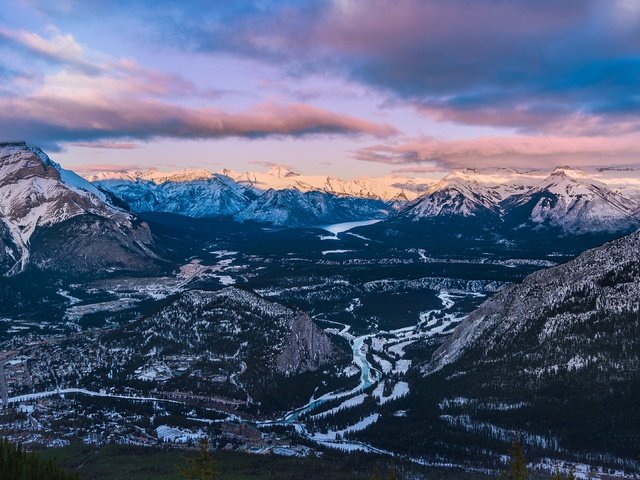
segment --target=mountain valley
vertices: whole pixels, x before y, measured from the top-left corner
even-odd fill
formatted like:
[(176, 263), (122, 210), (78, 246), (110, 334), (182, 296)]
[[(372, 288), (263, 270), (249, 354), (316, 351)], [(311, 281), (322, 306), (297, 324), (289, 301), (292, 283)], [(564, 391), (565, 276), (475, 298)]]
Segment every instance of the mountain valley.
[[(533, 178), (509, 172), (515, 179), (504, 187), (491, 187), (479, 172), (454, 173), (410, 198), (347, 195), (333, 191), (266, 186), (237, 177), (203, 172), (164, 177), (158, 173), (76, 181), (31, 146), (3, 146), (2, 165), (27, 164), (1, 180), (10, 190), (26, 183), (36, 216), (13, 196), (2, 206), (7, 270), (0, 282), (0, 334), (6, 415), (0, 417), (0, 432), (18, 441), (40, 445), (127, 443), (152, 446), (190, 444), (206, 433), (217, 446), (263, 453), (286, 447), (299, 456), (330, 450), (366, 452), (417, 464), (485, 472), (499, 469), (513, 436), (519, 432), (537, 467), (551, 471), (554, 462), (574, 462), (617, 477), (637, 473), (638, 419), (628, 400), (637, 394), (638, 350), (638, 235), (622, 236), (637, 228), (634, 200), (583, 174), (563, 168)], [(33, 228), (31, 237), (17, 236), (15, 225)], [(12, 270), (13, 262), (26, 252), (25, 269)], [(586, 412), (607, 411), (591, 423)], [(53, 184), (41, 189), (42, 177)], [(94, 229), (102, 242), (93, 242)]]

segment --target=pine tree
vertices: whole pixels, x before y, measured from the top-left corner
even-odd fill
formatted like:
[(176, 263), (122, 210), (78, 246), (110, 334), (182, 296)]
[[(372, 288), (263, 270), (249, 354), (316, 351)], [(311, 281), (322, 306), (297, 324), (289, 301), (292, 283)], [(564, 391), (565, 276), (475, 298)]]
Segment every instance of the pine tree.
[(563, 477), (561, 473), (560, 472), (558, 465), (556, 465), (553, 477), (553, 480), (563, 480)]
[(70, 474), (61, 469), (53, 460), (45, 461), (40, 458), (40, 456), (32, 452), (25, 451), (22, 446), (17, 446), (5, 439), (0, 439), (0, 479), (5, 480), (80, 480), (78, 474)]
[(511, 450), (511, 456), (509, 468), (511, 480), (527, 480), (528, 476), (527, 465), (522, 448), (519, 435), (518, 437), (517, 435), (513, 442)]
[(191, 457), (186, 459), (186, 466), (180, 469), (181, 473), (186, 480), (215, 480), (219, 478), (212, 458), (209, 452), (209, 443), (207, 437), (200, 438), (199, 447), (199, 451), (197, 457)]

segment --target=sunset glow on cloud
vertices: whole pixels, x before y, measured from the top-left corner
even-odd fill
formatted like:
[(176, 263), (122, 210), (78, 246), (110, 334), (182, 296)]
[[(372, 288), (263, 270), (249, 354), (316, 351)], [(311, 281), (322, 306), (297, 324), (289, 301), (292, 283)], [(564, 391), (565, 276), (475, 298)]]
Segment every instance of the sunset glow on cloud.
[(210, 166), (216, 163), (242, 170), (257, 162), (289, 163), (298, 169), (347, 176), (381, 173), (404, 167), (444, 169), (463, 166), (551, 167), (560, 164), (586, 166), (638, 163), (640, 131), (638, 80), (640, 73), (640, 11), (635, 2), (584, 0), (551, 1), (499, 0), (401, 0), (393, 3), (382, 0), (186, 2), (84, 2), (73, 0), (55, 3), (34, 0), (9, 2), (0, 14), (0, 122), (4, 140), (26, 140), (58, 151), (57, 158), (67, 165), (113, 164)]

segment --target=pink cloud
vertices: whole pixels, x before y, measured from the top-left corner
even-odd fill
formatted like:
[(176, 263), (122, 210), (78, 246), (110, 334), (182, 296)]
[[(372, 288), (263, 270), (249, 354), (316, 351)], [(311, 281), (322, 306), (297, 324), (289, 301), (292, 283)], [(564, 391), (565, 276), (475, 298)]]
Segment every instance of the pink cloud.
[(591, 137), (581, 136), (537, 136), (515, 135), (514, 136), (492, 137), (458, 140), (440, 140), (429, 138), (410, 139), (400, 143), (372, 145), (354, 152), (354, 157), (358, 160), (404, 166), (407, 171), (413, 171), (422, 166), (427, 172), (440, 168), (480, 167), (498, 166), (517, 167), (550, 167), (563, 164), (579, 166), (640, 163), (640, 135), (600, 136)]
[[(106, 98), (99, 96), (75, 99), (59, 95), (41, 96), (22, 98), (0, 98), (0, 126), (7, 138), (21, 138), (26, 134), (38, 139), (53, 141), (79, 141), (122, 138), (144, 139), (158, 137), (187, 138), (259, 137), (270, 136), (345, 135), (364, 134), (383, 137), (396, 133), (395, 129), (387, 124), (380, 124), (303, 104), (290, 104), (284, 105), (262, 104), (242, 113), (229, 113), (217, 109), (184, 107), (156, 100), (142, 100), (134, 98)], [(18, 119), (15, 112), (21, 112)]]
[(33, 32), (0, 28), (0, 43), (7, 42), (23, 49), (35, 56), (47, 60), (61, 69), (61, 73), (69, 77), (89, 77), (102, 84), (111, 83), (115, 86), (121, 85), (117, 90), (125, 86), (128, 91), (139, 95), (162, 96), (196, 96), (208, 98), (217, 98), (229, 92), (212, 88), (200, 89), (192, 82), (178, 75), (145, 68), (130, 58), (116, 58), (96, 52), (78, 43), (72, 35), (64, 33), (51, 25), (47, 30), (48, 36), (44, 37)]
[(54, 27), (48, 27), (49, 39), (32, 32), (21, 30), (13, 30), (5, 28), (0, 28), (0, 41), (9, 42), (26, 50), (37, 56), (48, 60), (67, 64), (83, 70), (97, 72), (103, 68), (95, 61), (91, 61), (88, 57), (88, 50), (77, 42), (71, 34), (64, 34)]

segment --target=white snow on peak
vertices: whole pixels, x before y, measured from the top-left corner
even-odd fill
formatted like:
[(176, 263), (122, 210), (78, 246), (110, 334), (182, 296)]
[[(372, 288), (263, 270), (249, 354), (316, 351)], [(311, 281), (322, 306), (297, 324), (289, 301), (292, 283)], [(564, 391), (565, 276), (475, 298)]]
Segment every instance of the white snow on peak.
[(276, 165), (268, 169), (266, 173), (277, 178), (281, 178), (290, 177), (301, 176), (292, 170), (288, 167), (283, 165)]
[(536, 224), (542, 224), (559, 227), (567, 232), (582, 233), (594, 231), (615, 231), (625, 229), (638, 222), (637, 214), (638, 202), (624, 196), (590, 174), (572, 167), (557, 167), (549, 174), (544, 174), (540, 171), (521, 172), (513, 169), (454, 170), (428, 189), (424, 195), (402, 209), (400, 214), (415, 221), (435, 217), (469, 217), (488, 212), (502, 216), (509, 215), (513, 208), (525, 206), (529, 210), (529, 220)]
[(492, 169), (472, 169), (454, 170), (433, 185), (419, 198), (405, 207), (400, 213), (416, 221), (424, 218), (439, 217), (471, 217), (483, 213), (500, 214), (500, 202), (511, 196), (528, 190), (544, 176), (539, 172), (532, 171), (522, 172), (514, 169), (500, 168)]
[(82, 214), (89, 213), (105, 217), (121, 216), (123, 221), (130, 221), (129, 214), (109, 203), (106, 195), (93, 185), (73, 172), (62, 168), (37, 147), (31, 147), (24, 143), (0, 144), (0, 220), (8, 231), (20, 257), (9, 273), (16, 273), (24, 269), (29, 259), (29, 241), (37, 227), (56, 224)]
[(63, 168), (57, 163), (50, 159), (39, 147), (29, 146), (28, 148), (45, 164), (53, 167), (60, 173), (60, 181), (69, 188), (82, 195), (90, 194), (95, 196), (104, 202), (108, 202), (106, 195), (95, 186), (87, 180), (74, 172)]
[(211, 178), (215, 175), (211, 171), (204, 169), (190, 169), (186, 168), (171, 172), (162, 172), (156, 169), (139, 170), (129, 171), (124, 170), (118, 171), (101, 172), (87, 176), (87, 179), (92, 182), (119, 181), (132, 181), (143, 180), (152, 182), (156, 184), (161, 184), (167, 182), (188, 182), (200, 180), (206, 180)]
[(297, 173), (287, 167), (275, 166), (264, 172), (255, 171), (240, 173), (225, 168), (221, 173), (230, 177), (239, 183), (260, 191), (272, 189), (276, 190), (295, 189), (303, 192), (314, 191), (321, 191), (341, 196), (349, 196), (374, 199), (379, 199), (385, 201), (405, 201), (415, 199), (429, 187), (434, 181), (430, 178), (421, 178), (390, 175), (379, 177), (360, 177), (348, 180), (324, 175), (308, 175)]
[(559, 167), (528, 192), (516, 198), (516, 205), (527, 205), (531, 208), (530, 219), (535, 223), (557, 226), (568, 232), (581, 233), (606, 230), (613, 231), (638, 222), (635, 212), (638, 206), (636, 202), (611, 189), (604, 183), (595, 179), (583, 171), (567, 167)]
[[(611, 230), (620, 228), (620, 222), (624, 223), (637, 217), (640, 197), (640, 172), (628, 182), (618, 171), (596, 171), (588, 173), (565, 165), (549, 171), (506, 168), (461, 169), (452, 171), (437, 182), (432, 179), (390, 175), (379, 177), (361, 177), (345, 180), (329, 176), (301, 174), (284, 165), (276, 165), (265, 171), (252, 171), (241, 173), (226, 168), (215, 174), (203, 169), (186, 169), (173, 172), (160, 172), (156, 170), (100, 173), (87, 178), (119, 195), (137, 211), (166, 211), (194, 216), (235, 215), (238, 220), (272, 223), (278, 225), (301, 224), (320, 216), (309, 199), (292, 193), (326, 192), (344, 199), (349, 197), (382, 200), (393, 205), (401, 217), (416, 221), (427, 218), (446, 217), (508, 216), (511, 207), (522, 205), (541, 192), (560, 198), (558, 202), (543, 198), (538, 206), (532, 205), (529, 220), (535, 223), (557, 225), (568, 231)], [(380, 218), (386, 215), (373, 214), (361, 218)]]

